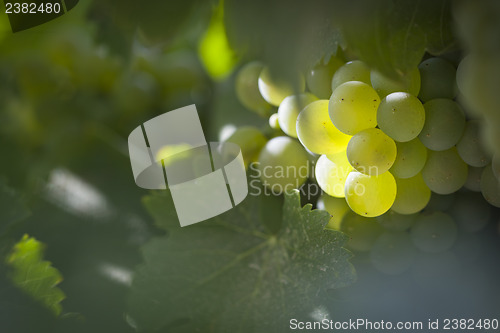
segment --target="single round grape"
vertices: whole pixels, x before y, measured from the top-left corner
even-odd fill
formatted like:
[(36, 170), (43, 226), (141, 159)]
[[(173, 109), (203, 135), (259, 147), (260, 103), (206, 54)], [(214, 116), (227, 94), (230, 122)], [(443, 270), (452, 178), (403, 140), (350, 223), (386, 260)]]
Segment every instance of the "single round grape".
[(366, 252), (370, 250), (379, 236), (383, 231), (383, 229), (374, 218), (365, 218), (349, 210), (344, 217), (341, 227), (341, 231), (345, 233), (349, 238), (346, 247), (351, 250), (358, 252)]
[(449, 215), (442, 212), (434, 212), (426, 214), (421, 214), (417, 219), (410, 232), (411, 238), (416, 247), (423, 252), (438, 253), (446, 251), (450, 249), (456, 241), (458, 232), (456, 224), (453, 219)]
[(373, 266), (382, 273), (390, 275), (398, 275), (403, 273), (411, 268), (416, 257), (417, 251), (412, 242), (408, 233), (406, 232), (387, 231), (379, 236), (379, 237), (373, 246), (370, 255), (370, 259)]
[(309, 71), (306, 77), (306, 81), (308, 89), (316, 96), (322, 99), (329, 99), (332, 93), (331, 84), (333, 76), (337, 69), (343, 65), (343, 62), (333, 55), (327, 65), (319, 64)]
[(402, 92), (396, 92), (388, 95), (382, 100), (378, 108), (377, 117), (377, 121), (379, 128), (396, 141), (405, 142), (415, 139), (421, 131), (425, 122), (425, 111), (421, 102), (414, 96), (408, 93)]
[(281, 193), (293, 189), (298, 188), (308, 179), (309, 169), (309, 163), (307, 153), (297, 141), (285, 136), (280, 136), (269, 140), (260, 153), (258, 159), (258, 168), (261, 179), (264, 185), (268, 187), (275, 193)]
[(280, 105), (278, 109), (278, 118), (279, 124), (284, 133), (292, 137), (297, 138), (296, 126), (297, 118), (301, 110), (311, 103), (318, 100), (315, 96), (309, 93), (304, 93), (297, 95), (292, 95), (285, 98)]
[(328, 229), (336, 230), (340, 230), (343, 219), (347, 212), (351, 211), (344, 198), (336, 198), (328, 195), (323, 192), (317, 202), (317, 208), (319, 209), (326, 210), (332, 217), (326, 227)]
[(278, 130), (280, 130), (280, 126), (278, 118), (278, 113), (273, 113), (269, 118), (269, 124), (271, 128)]
[(413, 224), (419, 214), (411, 214), (405, 215), (397, 213), (391, 209), (384, 214), (376, 218), (379, 224), (387, 230), (394, 231), (404, 231), (409, 229)]
[(397, 150), (395, 142), (388, 136), (379, 129), (375, 128), (371, 128), (359, 132), (352, 137), (347, 146), (347, 158), (350, 164), (358, 171), (368, 175), (379, 175), (388, 171), (393, 164), (396, 158)]
[(226, 141), (234, 143), (238, 145), (241, 149), (242, 155), (246, 166), (253, 162), (255, 162), (261, 150), (265, 145), (267, 141), (267, 139), (258, 128), (251, 126), (242, 126), (244, 127), (237, 128)]
[(441, 194), (449, 194), (458, 191), (466, 182), (468, 174), (468, 168), (457, 153), (456, 148), (452, 148), (444, 151), (429, 151), (427, 161), (422, 171), (423, 178), (428, 187), (434, 192)]
[(483, 167), (491, 162), (491, 158), (485, 151), (481, 143), (480, 130), (480, 125), (481, 125), (479, 120), (469, 120), (466, 124), (465, 129), (461, 138), (457, 145), (457, 150), (461, 158), (469, 165), (475, 167)]
[(328, 113), (328, 100), (319, 100), (311, 103), (304, 108), (300, 113), (297, 119), (296, 128), (297, 134), (300, 141), (307, 149), (316, 154), (333, 154), (345, 150), (350, 138), (351, 137), (339, 131), (333, 124)]
[(455, 220), (461, 229), (467, 232), (477, 232), (483, 230), (489, 222), (492, 215), (491, 207), (484, 199), (480, 193), (464, 192), (458, 194), (455, 202), (450, 211)]
[(345, 188), (345, 194), (346, 200), (350, 208), (359, 215), (367, 217), (375, 217), (383, 214), (390, 209), (395, 199), (397, 189), (395, 179), (389, 171), (377, 176), (369, 176), (353, 170), (347, 177)]
[(258, 60), (247, 64), (241, 68), (236, 77), (236, 93), (239, 100), (243, 106), (263, 116), (268, 116), (271, 110), (271, 105), (264, 100), (259, 90), (258, 82), (259, 76), (264, 66)]
[(421, 63), (418, 67), (420, 72), (421, 82), (420, 92), (418, 96), (424, 102), (437, 98), (447, 98), (451, 99), (455, 98), (457, 93), (456, 78), (456, 70), (454, 66), (447, 61), (440, 58), (429, 58)]
[(405, 92), (409, 93), (414, 96), (418, 96), (420, 89), (420, 73), (417, 67), (412, 70), (405, 75), (395, 78), (389, 77), (376, 70), (371, 70), (370, 74), (370, 78), (371, 84), (381, 98), (383, 98), (388, 95), (395, 92)]
[(358, 81), (363, 82), (369, 85), (371, 84), (370, 79), (370, 68), (363, 62), (359, 60), (354, 60), (344, 64), (344, 65), (337, 69), (337, 70), (333, 76), (331, 84), (332, 93), (338, 87), (344, 83), (351, 81)]
[(468, 176), (465, 184), (464, 185), (465, 188), (471, 191), (478, 192), (482, 191), (481, 190), (480, 183), (481, 183), (481, 179), (484, 168), (485, 167), (478, 168), (469, 166), (468, 169)]
[(484, 167), (484, 170), (481, 179), (480, 185), (483, 196), (486, 200), (488, 202), (492, 205), (496, 207), (500, 207), (500, 181), (494, 176), (493, 171), (491, 166)]
[(413, 214), (418, 212), (425, 208), (429, 201), (432, 193), (425, 183), (420, 173), (413, 177), (405, 179), (396, 178), (397, 192), (395, 201), (391, 209), (400, 214)]
[(352, 169), (352, 168), (345, 157), (345, 161), (340, 161), (336, 163), (332, 162), (326, 155), (322, 155), (318, 160), (315, 167), (315, 179), (322, 190), (330, 196), (341, 198), (345, 197), (344, 190), (346, 179)]
[(305, 88), (305, 81), (302, 75), (295, 73), (289, 75), (285, 77), (278, 77), (272, 76), (270, 71), (267, 67), (262, 70), (258, 79), (258, 84), (259, 90), (263, 98), (270, 104), (278, 107), (282, 101), (288, 96), (304, 92)]
[(350, 81), (339, 86), (333, 93), (330, 99), (329, 108), (329, 115), (334, 125), (342, 132), (349, 135), (353, 135), (365, 129), (377, 127), (377, 109), (380, 103), (380, 99), (378, 95), (372, 87), (365, 83), (357, 81)]
[(426, 162), (427, 158), (427, 148), (422, 144), (418, 138), (416, 138), (408, 142), (396, 142), (397, 152), (396, 158), (394, 163), (390, 169), (390, 171), (395, 177), (402, 178), (409, 178), (414, 176), (420, 172), (423, 168)]
[(428, 148), (435, 151), (440, 151), (448, 149), (458, 143), (463, 133), (465, 125), (465, 116), (463, 111), (457, 103), (451, 100), (439, 98), (429, 101), (424, 104), (425, 114), (425, 123), (423, 128), (419, 135), (419, 138), (424, 145)]

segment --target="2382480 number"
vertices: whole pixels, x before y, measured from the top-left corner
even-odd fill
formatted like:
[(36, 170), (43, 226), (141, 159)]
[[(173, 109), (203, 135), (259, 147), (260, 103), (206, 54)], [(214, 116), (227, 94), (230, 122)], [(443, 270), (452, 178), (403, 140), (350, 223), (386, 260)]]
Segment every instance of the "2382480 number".
[(61, 13), (61, 7), (60, 3), (42, 3), (38, 5), (34, 3), (6, 3), (6, 14), (30, 14), (45, 13), (49, 14), (54, 13)]
[(469, 319), (444, 319), (443, 324), (444, 324), (443, 329), (446, 330), (472, 330), (476, 329), (480, 330), (484, 329), (485, 330), (493, 329), (494, 330), (498, 329), (499, 325), (499, 321), (496, 319), (482, 319), (477, 320)]

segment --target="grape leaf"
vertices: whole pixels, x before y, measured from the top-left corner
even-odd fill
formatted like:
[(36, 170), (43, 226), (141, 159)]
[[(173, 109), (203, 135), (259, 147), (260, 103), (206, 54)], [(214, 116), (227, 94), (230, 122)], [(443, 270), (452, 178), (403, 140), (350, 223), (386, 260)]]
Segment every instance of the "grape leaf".
[(351, 284), (355, 277), (354, 269), (349, 262), (350, 253), (342, 247), (347, 237), (339, 232), (323, 229), (330, 217), (325, 211), (311, 210), (311, 204), (301, 207), (299, 195), (298, 191), (286, 195), (283, 207), (281, 228), (273, 234), (259, 216), (260, 197), (250, 196), (242, 204), (220, 216), (185, 228), (180, 228), (172, 215), (173, 208), (165, 195), (157, 194), (145, 198), (145, 205), (155, 218), (157, 224), (168, 230), (169, 236), (155, 238), (143, 247), (144, 263), (136, 270), (129, 300), (129, 322), (140, 331), (153, 332), (163, 331), (178, 332), (287, 332), (291, 318), (305, 318), (322, 307), (327, 297), (327, 290)]
[(56, 285), (62, 281), (62, 277), (59, 271), (55, 268), (51, 266), (51, 263), (42, 259), (43, 248), (43, 244), (25, 234), (22, 239), (15, 245), (13, 251), (7, 258), (7, 264), (11, 267), (10, 276), (13, 283), (19, 288), (44, 305), (56, 315), (60, 314), (62, 310), (60, 303), (65, 297), (64, 293)]
[(359, 58), (380, 71), (392, 76), (404, 74), (416, 67), (427, 49), (434, 54), (442, 53), (452, 47), (454, 40), (451, 28), (452, 20), (448, 0), (401, 0), (397, 1), (391, 0), (374, 1), (366, 0), (353, 0), (340, 3), (334, 14), (335, 21), (339, 26), (347, 47)]

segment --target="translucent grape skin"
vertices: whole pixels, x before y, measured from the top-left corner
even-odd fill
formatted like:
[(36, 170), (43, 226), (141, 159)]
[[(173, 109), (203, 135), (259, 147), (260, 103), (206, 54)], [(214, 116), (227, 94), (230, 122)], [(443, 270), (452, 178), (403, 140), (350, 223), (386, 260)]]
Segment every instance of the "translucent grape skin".
[(439, 58), (429, 58), (421, 63), (418, 67), (420, 72), (421, 82), (420, 91), (418, 97), (424, 102), (437, 98), (445, 98), (452, 99), (456, 97), (458, 90), (456, 83), (456, 70), (454, 66), (446, 60)]
[(390, 275), (398, 275), (403, 273), (411, 268), (416, 257), (417, 251), (410, 238), (410, 236), (407, 232), (387, 231), (381, 235), (374, 244), (370, 253), (370, 259), (373, 266), (382, 273)]
[(418, 138), (416, 138), (408, 142), (396, 142), (397, 152), (396, 158), (394, 163), (390, 169), (390, 171), (395, 177), (402, 178), (409, 178), (414, 176), (420, 172), (423, 168), (426, 162), (427, 158), (427, 148), (422, 144)]
[(391, 209), (400, 214), (414, 214), (425, 208), (429, 201), (432, 193), (425, 183), (420, 173), (413, 177), (405, 179), (400, 179), (396, 178), (397, 192), (396, 198)]
[(485, 151), (481, 143), (480, 132), (480, 125), (481, 125), (479, 120), (469, 120), (466, 124), (465, 129), (461, 138), (457, 145), (457, 150), (461, 158), (469, 165), (475, 167), (483, 167), (487, 165), (491, 162), (491, 158)]
[(267, 139), (258, 128), (251, 126), (244, 126), (236, 129), (232, 134), (226, 141), (234, 143), (238, 145), (241, 149), (244, 161), (246, 166), (253, 162), (257, 159), (258, 155), (263, 147), (266, 145)]
[(397, 152), (396, 143), (379, 129), (375, 128), (371, 128), (357, 133), (352, 137), (347, 146), (347, 158), (349, 162), (356, 170), (365, 174), (374, 176), (382, 174), (390, 169), (396, 158)]
[(341, 231), (345, 233), (349, 238), (346, 247), (351, 250), (358, 252), (365, 252), (370, 251), (378, 237), (383, 231), (383, 229), (374, 218), (365, 218), (349, 210), (344, 217), (341, 226)]
[(265, 67), (261, 72), (258, 81), (258, 85), (260, 93), (264, 99), (270, 104), (278, 107), (282, 101), (288, 96), (304, 92), (305, 88), (305, 80), (303, 76), (298, 73), (292, 73), (284, 77), (276, 77), (272, 75), (268, 67)]
[(271, 111), (271, 105), (264, 100), (259, 90), (258, 81), (260, 73), (264, 67), (262, 63), (255, 61), (247, 64), (241, 68), (236, 77), (235, 88), (237, 96), (242, 105), (246, 107), (246, 108), (255, 112), (262, 116), (268, 116)]
[(421, 214), (411, 229), (410, 233), (412, 241), (418, 249), (424, 252), (434, 253), (438, 253), (446, 251), (450, 249), (456, 241), (458, 233), (457, 225), (449, 215), (442, 212), (431, 212), (433, 213)]
[(359, 60), (354, 60), (346, 63), (338, 69), (333, 76), (331, 84), (332, 92), (338, 87), (342, 84), (351, 81), (359, 81), (371, 85), (370, 78), (370, 68), (363, 62)]
[(348, 176), (346, 181), (345, 190), (346, 201), (351, 209), (358, 214), (367, 217), (374, 217), (379, 216), (388, 211), (393, 204), (396, 196), (396, 183), (394, 177), (388, 171), (378, 176), (369, 176), (353, 170)]
[(258, 168), (263, 184), (271, 189), (275, 193), (281, 193), (293, 189), (298, 188), (308, 179), (309, 169), (309, 163), (307, 153), (297, 141), (291, 138), (284, 136), (280, 136), (269, 140), (260, 153), (258, 159)]
[(333, 76), (337, 69), (343, 65), (343, 62), (333, 55), (327, 65), (321, 64), (317, 65), (309, 71), (306, 77), (306, 81), (308, 89), (316, 96), (321, 99), (329, 99), (332, 93), (331, 84)]
[(500, 182), (495, 176), (492, 169), (491, 165), (485, 167), (482, 175), (481, 180), (480, 186), (481, 188), (481, 192), (486, 201), (492, 205), (500, 208)]
[(480, 186), (482, 174), (484, 170), (484, 167), (478, 168), (469, 166), (468, 169), (468, 176), (465, 184), (464, 187), (469, 190), (474, 192), (478, 192), (482, 191)]
[(325, 228), (335, 230), (340, 230), (343, 219), (347, 212), (351, 211), (344, 198), (336, 198), (328, 195), (323, 192), (317, 202), (317, 208), (320, 209), (325, 210), (332, 216), (329, 222)]
[(383, 98), (388, 95), (395, 92), (405, 92), (409, 93), (414, 96), (418, 96), (420, 89), (421, 82), (420, 81), (420, 74), (419, 70), (416, 66), (413, 70), (409, 71), (406, 75), (395, 78), (389, 77), (376, 70), (371, 70), (370, 74), (370, 78), (371, 84), (381, 98)]
[(377, 115), (377, 121), (379, 128), (396, 141), (403, 142), (411, 141), (419, 135), (425, 123), (425, 111), (421, 102), (414, 96), (408, 93), (402, 92), (396, 92), (388, 95), (382, 100), (378, 108)]
[(292, 137), (297, 138), (296, 126), (297, 118), (301, 110), (306, 106), (311, 103), (318, 100), (315, 96), (309, 93), (302, 93), (304, 94), (293, 95), (286, 97), (281, 103), (278, 109), (278, 119), (280, 127), (284, 133)]
[(315, 170), (315, 179), (322, 190), (329, 195), (334, 197), (341, 198), (345, 197), (344, 190), (346, 179), (352, 169), (351, 165), (347, 162), (347, 158), (345, 158), (345, 162), (341, 161), (336, 163), (331, 161), (326, 155), (322, 155), (316, 163)]
[(280, 130), (280, 127), (278, 117), (278, 113), (273, 113), (269, 118), (269, 126), (274, 129), (279, 130)]
[(378, 95), (372, 87), (365, 83), (357, 81), (352, 81), (341, 84), (332, 94), (329, 104), (329, 111), (330, 117), (334, 125), (342, 132), (349, 135), (353, 135), (361, 131), (369, 128), (373, 128), (377, 126), (377, 109), (380, 103), (380, 99)]
[(428, 148), (435, 151), (440, 151), (449, 149), (459, 142), (465, 127), (465, 116), (463, 111), (457, 103), (451, 100), (439, 98), (429, 101), (424, 104), (425, 114), (425, 124), (419, 136), (419, 138), (424, 145)]
[(328, 108), (329, 103), (328, 100), (319, 100), (311, 103), (304, 108), (300, 113), (297, 119), (296, 127), (297, 135), (302, 145), (312, 152), (318, 154), (333, 154), (341, 151), (345, 149), (350, 138), (351, 137), (339, 131), (333, 124), (329, 117)]
[(429, 151), (427, 161), (422, 171), (423, 178), (428, 187), (434, 192), (441, 194), (449, 194), (458, 191), (466, 182), (468, 174), (468, 166), (462, 161), (455, 148), (443, 151)]

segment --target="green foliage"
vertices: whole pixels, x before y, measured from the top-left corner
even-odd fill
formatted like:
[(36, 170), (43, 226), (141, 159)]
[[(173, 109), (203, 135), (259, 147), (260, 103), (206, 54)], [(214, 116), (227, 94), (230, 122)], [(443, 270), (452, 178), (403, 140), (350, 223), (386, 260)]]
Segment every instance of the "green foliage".
[(4, 182), (0, 180), (0, 236), (7, 232), (9, 228), (15, 224), (16, 222), (20, 221), (30, 215), (29, 210), (22, 198), (20, 193), (11, 188), (6, 186)]
[(430, 0), (422, 0), (418, 1), (408, 0), (395, 1), (391, 0), (374, 1), (366, 0), (340, 1), (334, 13), (335, 21), (339, 26), (346, 45), (353, 53), (372, 67), (390, 76), (403, 75), (416, 67), (421, 60), (426, 50), (433, 54), (440, 54), (450, 49), (454, 43), (451, 27), (452, 23), (449, 2), (445, 0), (436, 1)]
[(129, 301), (129, 321), (140, 330), (153, 331), (168, 329), (185, 332), (281, 332), (287, 327), (289, 318), (304, 317), (323, 305), (327, 298), (326, 290), (350, 284), (354, 278), (354, 271), (348, 260), (351, 254), (342, 247), (347, 239), (342, 233), (324, 229), (329, 219), (329, 214), (323, 211), (311, 210), (311, 204), (301, 207), (299, 195), (298, 191), (286, 195), (281, 226), (276, 233), (272, 233), (259, 217), (260, 197), (250, 197), (238, 207), (216, 218), (181, 229), (176, 219), (172, 217), (173, 208), (168, 197), (155, 194), (144, 199), (145, 206), (155, 218), (157, 225), (168, 230), (169, 236), (153, 239), (143, 247), (144, 263), (136, 271)]
[(25, 234), (20, 241), (14, 246), (13, 251), (7, 258), (7, 263), (11, 268), (11, 279), (14, 284), (35, 299), (43, 304), (50, 309), (53, 314), (58, 315), (63, 311), (60, 303), (65, 297), (64, 293), (56, 285), (62, 281), (62, 277), (60, 273), (56, 268), (52, 267), (50, 262), (43, 260), (43, 244)]

